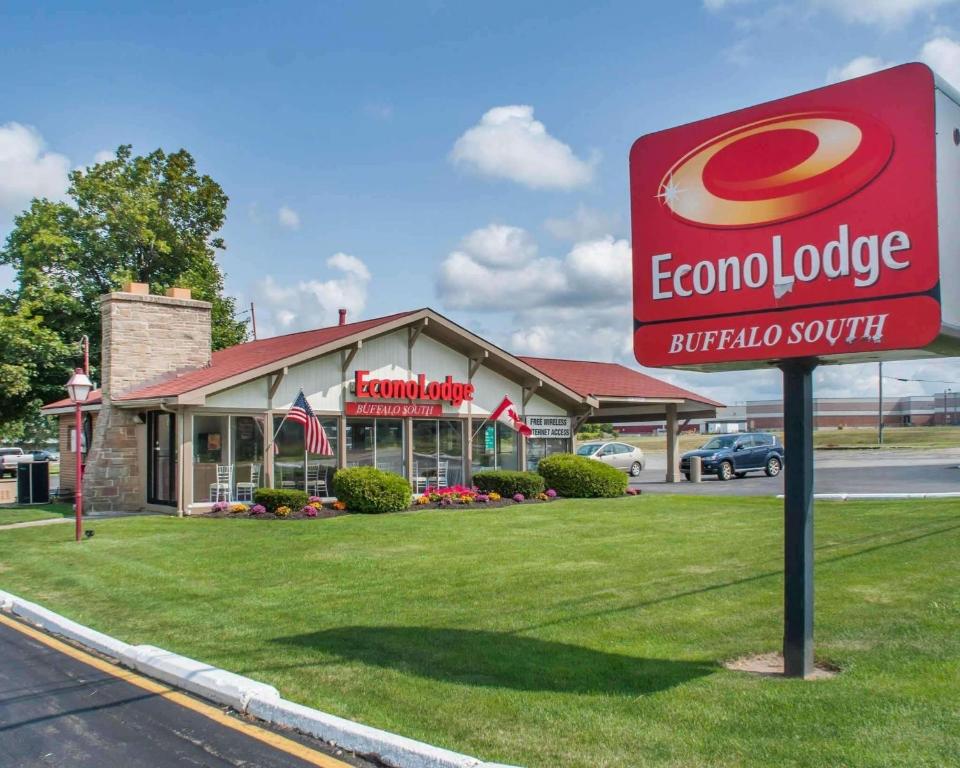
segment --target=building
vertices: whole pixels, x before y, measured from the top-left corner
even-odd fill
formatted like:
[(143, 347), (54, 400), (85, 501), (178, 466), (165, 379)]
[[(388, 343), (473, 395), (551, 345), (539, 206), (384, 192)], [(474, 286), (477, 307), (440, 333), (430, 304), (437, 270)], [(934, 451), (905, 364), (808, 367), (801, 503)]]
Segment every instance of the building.
[[(466, 484), (478, 469), (534, 467), (543, 455), (571, 449), (572, 433), (585, 421), (664, 419), (675, 426), (682, 419), (714, 415), (719, 403), (618, 365), (513, 356), (428, 308), (348, 324), (342, 311), (340, 325), (254, 341), (211, 353), (209, 303), (191, 299), (188, 291), (172, 288), (166, 296), (149, 295), (146, 284), (132, 284), (102, 297), (102, 388), (92, 393), (84, 407), (87, 425), (84, 495), (88, 509), (177, 509), (181, 514), (206, 508), (213, 500), (247, 500), (256, 486), (300, 488), (321, 496), (330, 495), (332, 474), (339, 466), (372, 465), (406, 476), (417, 491), (429, 484)], [(302, 426), (284, 417), (301, 390), (318, 416), (334, 449), (334, 456), (306, 455)], [(46, 405), (45, 413), (60, 415), (62, 466), (74, 465), (73, 408), (69, 400)], [(506, 395), (535, 432), (528, 440), (487, 418)], [(668, 475), (676, 480), (676, 433), (673, 428)], [(71, 491), (77, 479), (65, 472), (61, 487)]]
[[(679, 426), (682, 432), (694, 432), (702, 434), (726, 434), (747, 431), (746, 405), (718, 407), (713, 416), (684, 419)], [(664, 434), (666, 430), (666, 420), (652, 422), (624, 422), (615, 424), (616, 431), (621, 434)]]
[[(883, 403), (883, 422), (885, 426), (929, 426), (956, 423), (956, 409), (952, 409), (951, 393), (935, 395), (885, 397)], [(847, 427), (877, 427), (879, 420), (879, 402), (877, 398), (813, 398), (814, 429), (833, 429)], [(748, 401), (746, 405), (746, 415), (749, 428), (758, 430), (771, 429), (778, 430), (783, 428), (783, 400), (763, 401)]]

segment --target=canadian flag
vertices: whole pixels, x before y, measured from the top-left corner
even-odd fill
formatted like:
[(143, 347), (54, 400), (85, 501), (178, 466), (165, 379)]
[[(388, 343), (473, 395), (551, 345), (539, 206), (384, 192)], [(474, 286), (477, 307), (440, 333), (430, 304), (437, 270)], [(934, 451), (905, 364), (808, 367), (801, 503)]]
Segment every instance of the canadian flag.
[(498, 421), (508, 426), (526, 437), (530, 437), (532, 433), (531, 428), (521, 420), (519, 415), (513, 403), (506, 395), (500, 404), (490, 416), (491, 420)]

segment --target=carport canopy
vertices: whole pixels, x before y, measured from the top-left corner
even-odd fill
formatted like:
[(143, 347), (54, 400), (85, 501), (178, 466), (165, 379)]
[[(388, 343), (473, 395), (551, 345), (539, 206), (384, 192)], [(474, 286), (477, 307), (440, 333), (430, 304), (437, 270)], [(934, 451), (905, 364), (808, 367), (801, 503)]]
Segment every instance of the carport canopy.
[(681, 420), (716, 417), (717, 410), (723, 404), (701, 395), (616, 363), (602, 363), (562, 359), (521, 356), (521, 360), (581, 395), (592, 397), (599, 404), (582, 415), (578, 424), (632, 421), (666, 422), (667, 482), (679, 482), (679, 436)]

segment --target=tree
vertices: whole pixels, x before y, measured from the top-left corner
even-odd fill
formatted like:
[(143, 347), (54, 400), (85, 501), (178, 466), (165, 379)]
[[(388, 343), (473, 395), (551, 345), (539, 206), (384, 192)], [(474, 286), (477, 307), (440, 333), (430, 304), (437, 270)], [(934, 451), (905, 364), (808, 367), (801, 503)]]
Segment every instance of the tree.
[[(197, 172), (193, 158), (185, 149), (168, 155), (159, 149), (146, 156), (133, 156), (130, 145), (120, 146), (114, 159), (70, 173), (69, 202), (34, 199), (29, 209), (15, 218), (15, 226), (0, 253), (0, 263), (14, 267), (17, 284), (0, 302), (2, 343), (20, 337), (38, 342), (37, 359), (30, 360), (21, 342), (0, 346), (0, 387), (9, 381), (16, 386), (0, 398), (0, 424), (17, 417), (17, 410), (38, 399), (46, 401), (60, 396), (70, 369), (77, 363), (75, 342), (87, 334), (91, 343), (91, 363), (99, 361), (100, 341), (99, 296), (129, 281), (146, 282), (156, 294), (174, 285), (192, 288), (194, 297), (212, 302), (212, 335), (215, 350), (246, 340), (246, 323), (236, 321), (234, 300), (223, 295), (224, 277), (214, 257), (226, 245), (216, 234), (224, 224), (228, 197), (214, 180)], [(47, 356), (60, 353), (56, 364)]]

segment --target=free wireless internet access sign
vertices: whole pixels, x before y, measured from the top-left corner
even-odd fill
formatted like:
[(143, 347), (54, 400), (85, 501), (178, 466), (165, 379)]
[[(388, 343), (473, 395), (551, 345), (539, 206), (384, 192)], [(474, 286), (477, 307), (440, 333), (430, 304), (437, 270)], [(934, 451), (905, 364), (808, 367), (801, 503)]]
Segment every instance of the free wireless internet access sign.
[(715, 370), (780, 366), (784, 377), (785, 479), (784, 673), (804, 678), (813, 672), (813, 519), (812, 372), (818, 364), (960, 355), (960, 97), (922, 64), (907, 64), (868, 76), (645, 136), (636, 141), (630, 154), (634, 295), (634, 345), (637, 361), (647, 366)]
[(861, 78), (642, 137), (633, 146), (630, 157), (636, 358), (644, 365), (709, 370), (758, 367), (797, 357), (830, 363), (960, 354), (960, 101), (922, 64), (908, 64)]

